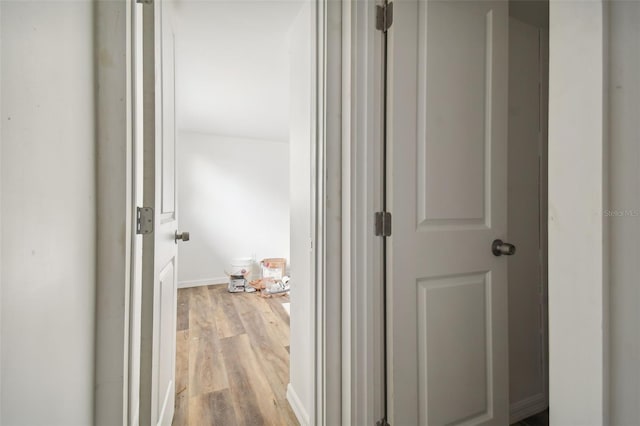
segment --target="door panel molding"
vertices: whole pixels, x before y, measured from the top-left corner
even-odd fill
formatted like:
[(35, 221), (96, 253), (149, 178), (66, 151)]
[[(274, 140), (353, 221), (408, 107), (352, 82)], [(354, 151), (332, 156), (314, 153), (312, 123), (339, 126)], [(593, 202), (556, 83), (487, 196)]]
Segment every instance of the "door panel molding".
[[(476, 273), (433, 277), (419, 279), (417, 296), (418, 310), (418, 347), (420, 424), (456, 424), (463, 421), (478, 424), (491, 419), (494, 411), (492, 398), (493, 382), (491, 359), (491, 349), (493, 345), (491, 330), (491, 271), (484, 271)], [(437, 385), (451, 380), (451, 376), (456, 378), (454, 399), (448, 389), (442, 394), (438, 394), (442, 389)], [(475, 347), (484, 347), (484, 351), (466, 351), (462, 343), (476, 339)], [(430, 325), (445, 321), (449, 326), (445, 335), (438, 329), (429, 331)], [(461, 410), (465, 413), (456, 417), (457, 410)], [(459, 366), (463, 366), (465, 370), (461, 371)], [(426, 392), (431, 387), (432, 392)]]
[[(484, 14), (473, 13), (475, 8), (482, 7), (484, 3), (434, 1), (436, 2), (418, 2), (418, 58), (417, 62), (418, 88), (418, 118), (417, 123), (418, 145), (418, 170), (418, 222), (420, 227), (460, 226), (466, 229), (474, 226), (490, 228), (491, 148), (493, 135), (492, 126), (492, 86), (494, 78), (492, 64), (494, 40), (494, 15), (491, 9)], [(465, 35), (459, 28), (478, 27), (484, 26), (484, 37), (467, 36), (463, 43), (457, 40)], [(452, 115), (465, 118), (448, 126), (446, 117)], [(473, 177), (462, 181), (454, 178), (461, 174)], [(481, 73), (469, 66), (469, 61), (485, 72)], [(427, 62), (427, 52), (438, 52)], [(449, 87), (461, 81), (458, 91)], [(426, 104), (437, 105), (429, 110)], [(451, 48), (434, 49), (443, 45)], [(484, 157), (479, 155), (484, 148)], [(446, 18), (456, 20), (449, 23)], [(477, 108), (478, 104), (483, 104), (483, 108)]]

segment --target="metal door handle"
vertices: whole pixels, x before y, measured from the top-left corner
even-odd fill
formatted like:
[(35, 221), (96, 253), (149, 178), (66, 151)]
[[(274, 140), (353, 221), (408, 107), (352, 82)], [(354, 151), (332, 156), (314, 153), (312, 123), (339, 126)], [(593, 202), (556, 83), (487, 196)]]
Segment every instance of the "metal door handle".
[(189, 236), (189, 232), (184, 232), (178, 233), (176, 230), (175, 233), (175, 238), (174, 240), (177, 245), (178, 240), (182, 240), (184, 242), (189, 241), (190, 237)]
[(506, 243), (499, 239), (495, 239), (492, 243), (491, 247), (493, 255), (498, 256), (506, 255), (509, 256), (514, 255), (516, 251), (516, 247), (512, 244)]

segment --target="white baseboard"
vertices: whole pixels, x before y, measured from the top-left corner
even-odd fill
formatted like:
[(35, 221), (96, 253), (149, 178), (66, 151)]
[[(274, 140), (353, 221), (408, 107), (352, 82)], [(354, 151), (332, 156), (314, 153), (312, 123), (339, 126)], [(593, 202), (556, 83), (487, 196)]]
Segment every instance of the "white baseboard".
[(547, 400), (544, 394), (540, 393), (511, 404), (510, 409), (510, 425), (540, 412), (546, 409), (548, 405)]
[(181, 281), (178, 282), (178, 289), (185, 288), (196, 287), (201, 286), (221, 284), (225, 284), (229, 282), (229, 278), (225, 276), (225, 277), (210, 278), (204, 279), (195, 280)]
[(309, 416), (302, 404), (290, 382), (287, 387), (286, 397), (289, 403), (301, 426), (309, 426), (310, 424)]

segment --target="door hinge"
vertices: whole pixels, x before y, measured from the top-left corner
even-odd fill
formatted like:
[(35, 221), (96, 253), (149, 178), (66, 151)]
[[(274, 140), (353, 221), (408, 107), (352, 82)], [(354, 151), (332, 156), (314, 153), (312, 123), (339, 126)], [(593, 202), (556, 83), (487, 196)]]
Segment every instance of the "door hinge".
[(390, 425), (387, 421), (386, 417), (376, 422), (376, 426), (390, 426)]
[(149, 207), (137, 207), (136, 218), (136, 234), (140, 234), (144, 235), (151, 234), (154, 228), (154, 212), (153, 208)]
[(389, 29), (393, 22), (393, 3), (385, 1), (384, 4), (376, 6), (376, 29), (385, 32)]
[(392, 218), (391, 213), (387, 212), (376, 212), (374, 221), (375, 223), (375, 236), (379, 236), (386, 237), (391, 236), (392, 232)]

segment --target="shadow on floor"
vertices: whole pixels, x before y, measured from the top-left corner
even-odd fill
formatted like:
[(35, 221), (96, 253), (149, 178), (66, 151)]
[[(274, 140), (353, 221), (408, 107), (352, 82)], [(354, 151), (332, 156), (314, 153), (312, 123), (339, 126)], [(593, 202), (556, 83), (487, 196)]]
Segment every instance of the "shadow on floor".
[(527, 418), (519, 422), (513, 424), (512, 426), (549, 426), (549, 409)]

